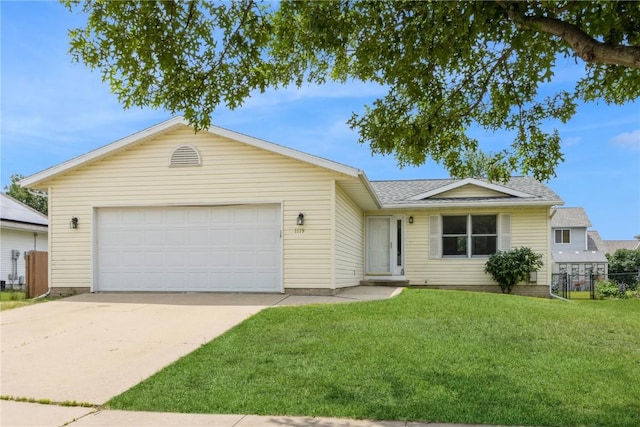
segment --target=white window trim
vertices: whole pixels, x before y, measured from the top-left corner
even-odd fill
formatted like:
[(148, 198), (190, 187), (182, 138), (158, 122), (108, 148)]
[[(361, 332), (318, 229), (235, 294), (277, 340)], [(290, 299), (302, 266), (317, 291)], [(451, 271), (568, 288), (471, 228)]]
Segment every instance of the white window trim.
[[(472, 253), (473, 246), (472, 242), (474, 237), (495, 237), (496, 241), (496, 250), (498, 250), (499, 228), (499, 215), (490, 213), (480, 213), (482, 214), (448, 215), (442, 215), (442, 218), (447, 217), (462, 216), (466, 216), (466, 234), (463, 236), (467, 238), (466, 245), (467, 246), (465, 255), (448, 255), (442, 254), (442, 258), (487, 258), (492, 254), (486, 254), (476, 255)], [(494, 216), (496, 220), (496, 234), (473, 234), (472, 223), (472, 218), (475, 216)], [(463, 235), (448, 235), (443, 232), (440, 238), (449, 237), (460, 237)]]
[[(487, 258), (491, 255), (483, 255), (469, 256), (468, 254), (463, 256), (459, 255), (443, 255), (442, 241), (443, 235), (442, 216), (455, 216), (457, 215), (453, 213), (449, 215), (430, 215), (429, 220), (429, 248), (428, 252), (430, 260), (457, 259), (478, 259)], [(457, 216), (483, 215), (496, 215), (497, 219), (497, 235), (496, 246), (497, 251), (507, 251), (511, 249), (511, 213), (478, 213), (476, 214), (465, 214)], [(470, 244), (470, 240), (468, 240), (468, 245)]]
[[(567, 245), (571, 244), (571, 229), (565, 228), (561, 228), (563, 229), (555, 229), (554, 232), (554, 244), (558, 244)], [(561, 240), (565, 240), (563, 239), (564, 233), (566, 230), (568, 233), (569, 239), (568, 237), (568, 242), (560, 241), (558, 241), (557, 236), (558, 236), (558, 232), (560, 232)]]

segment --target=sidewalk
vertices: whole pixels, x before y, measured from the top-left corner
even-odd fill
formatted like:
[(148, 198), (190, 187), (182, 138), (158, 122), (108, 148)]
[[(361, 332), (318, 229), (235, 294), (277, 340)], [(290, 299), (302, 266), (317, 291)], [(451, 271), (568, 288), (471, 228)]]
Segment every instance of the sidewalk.
[(46, 427), (63, 425), (72, 427), (103, 426), (115, 427), (136, 426), (148, 427), (191, 426), (230, 427), (473, 427), (469, 425), (395, 421), (377, 421), (325, 418), (278, 416), (187, 414), (101, 410), (91, 408), (67, 407), (8, 401), (2, 400), (0, 404), (0, 425), (4, 427), (13, 426), (41, 426)]

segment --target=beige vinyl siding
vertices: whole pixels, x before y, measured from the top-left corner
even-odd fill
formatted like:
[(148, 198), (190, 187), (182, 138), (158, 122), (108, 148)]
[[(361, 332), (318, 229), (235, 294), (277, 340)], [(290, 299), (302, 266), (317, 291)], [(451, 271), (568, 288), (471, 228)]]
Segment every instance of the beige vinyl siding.
[(504, 193), (473, 185), (468, 184), (439, 194), (434, 195), (430, 197), (431, 199), (446, 198), (462, 198), (485, 197), (509, 197)]
[(338, 185), (336, 185), (336, 201), (335, 256), (336, 288), (355, 286), (363, 279), (364, 265), (364, 217), (363, 213)]
[[(165, 134), (152, 141), (140, 144), (51, 181), (49, 185), (55, 194), (51, 208), (52, 244), (56, 249), (51, 258), (51, 282), (53, 287), (90, 286), (93, 270), (92, 258), (93, 208), (109, 206), (198, 205), (281, 203), (283, 211), (283, 280), (285, 288), (327, 288), (332, 286), (332, 202), (334, 179), (342, 176), (325, 169), (257, 148), (209, 134), (194, 134), (189, 128)], [(202, 166), (171, 168), (169, 162), (172, 153), (179, 145), (192, 145), (201, 153)], [(296, 233), (296, 219), (300, 211), (305, 215), (304, 227)], [(79, 227), (75, 230), (69, 229), (68, 222), (73, 215), (79, 217)]]
[(491, 285), (495, 284), (489, 275), (484, 274), (484, 268), (487, 258), (447, 258), (429, 259), (429, 228), (430, 216), (434, 215), (493, 214), (510, 214), (511, 226), (511, 247), (528, 246), (536, 252), (544, 255), (544, 266), (538, 273), (538, 284), (546, 284), (549, 273), (549, 255), (548, 208), (544, 207), (538, 208), (531, 208), (487, 209), (466, 209), (434, 211), (406, 212), (407, 216), (412, 215), (415, 223), (406, 225), (406, 231), (405, 262), (407, 279), (414, 285), (426, 284), (436, 286)]

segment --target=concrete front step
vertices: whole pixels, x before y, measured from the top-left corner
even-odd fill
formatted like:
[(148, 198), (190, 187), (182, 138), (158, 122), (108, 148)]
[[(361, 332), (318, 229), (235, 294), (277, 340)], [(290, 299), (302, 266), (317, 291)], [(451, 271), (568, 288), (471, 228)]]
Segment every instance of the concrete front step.
[(383, 279), (371, 279), (369, 280), (364, 280), (360, 281), (360, 286), (379, 286), (402, 287), (409, 287), (409, 280), (395, 280), (391, 279), (387, 280)]

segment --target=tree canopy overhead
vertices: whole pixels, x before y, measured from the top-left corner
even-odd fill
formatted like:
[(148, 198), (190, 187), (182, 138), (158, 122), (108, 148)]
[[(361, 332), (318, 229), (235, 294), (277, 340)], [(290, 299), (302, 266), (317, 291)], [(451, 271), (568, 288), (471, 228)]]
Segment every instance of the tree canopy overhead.
[[(95, 1), (63, 0), (71, 10), (81, 9), (89, 17), (84, 27), (70, 30), (72, 58), (100, 71), (124, 107), (151, 106), (182, 114), (198, 129), (207, 128), (216, 107), (237, 108), (251, 95), (269, 88), (356, 80), (383, 85), (389, 92), (347, 120), (360, 134), (360, 142), (369, 144), (373, 153), (394, 154), (400, 166), (423, 164), (428, 157), (444, 165), (454, 176), (463, 175), (470, 165), (460, 153), (479, 150), (477, 141), (467, 135), (471, 127), (506, 131), (514, 137), (509, 148), (491, 154), (488, 178), (502, 181), (515, 172), (546, 180), (553, 176), (562, 156), (558, 130), (547, 130), (550, 120), (568, 121), (575, 113), (578, 100), (621, 104), (637, 99), (640, 94), (640, 2), (508, 1), (472, 2), (416, 1), (282, 1), (277, 4), (252, 0), (217, 1)], [(543, 96), (540, 88), (553, 80), (555, 63), (568, 57), (585, 64), (585, 72), (574, 88)]]

